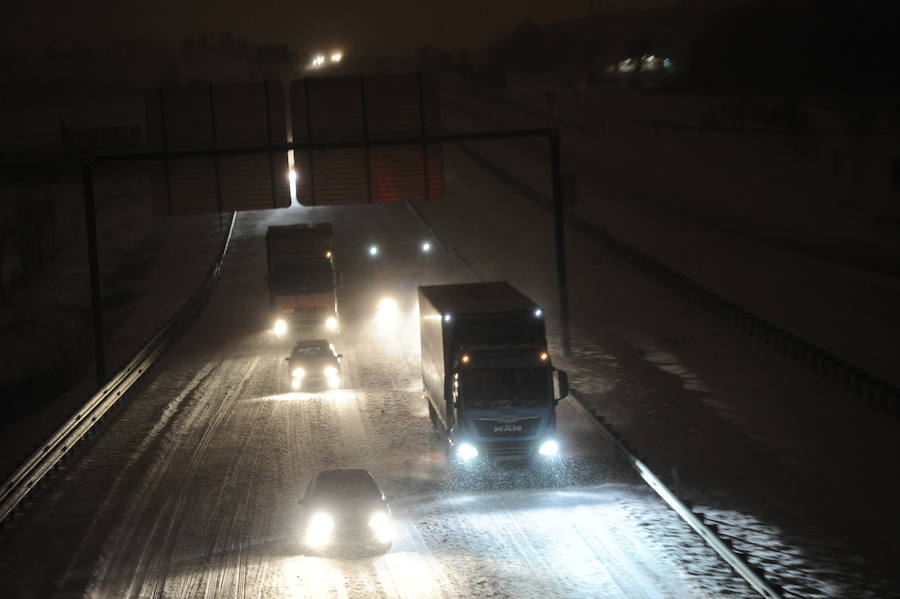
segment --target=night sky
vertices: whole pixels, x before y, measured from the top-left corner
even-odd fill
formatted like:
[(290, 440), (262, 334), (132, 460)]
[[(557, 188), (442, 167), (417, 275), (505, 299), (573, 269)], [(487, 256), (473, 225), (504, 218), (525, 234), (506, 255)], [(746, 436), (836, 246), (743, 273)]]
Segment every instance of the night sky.
[[(49, 43), (64, 45), (77, 41), (102, 41), (114, 36), (121, 38), (144, 38), (148, 36), (172, 45), (189, 36), (227, 32), (257, 43), (287, 43), (300, 51), (323, 44), (366, 50), (376, 54), (405, 53), (426, 44), (452, 49), (478, 48), (524, 21), (551, 22), (587, 15), (592, 0), (459, 0), (440, 2), (416, 0), (336, 0), (307, 1), (257, 0), (253, 2), (158, 0), (98, 0), (72, 1), (18, 0), (18, 5), (5, 4), (0, 15), (0, 29), (4, 41), (16, 47), (40, 47)], [(666, 0), (593, 0), (593, 11), (667, 4)]]

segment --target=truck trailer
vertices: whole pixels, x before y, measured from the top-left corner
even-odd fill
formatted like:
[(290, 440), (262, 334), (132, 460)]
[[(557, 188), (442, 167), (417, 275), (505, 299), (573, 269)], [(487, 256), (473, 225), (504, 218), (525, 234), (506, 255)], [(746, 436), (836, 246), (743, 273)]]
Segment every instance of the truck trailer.
[(334, 255), (334, 233), (330, 223), (311, 223), (268, 227), (266, 237), (270, 305), (273, 312), (273, 332), (282, 337), (288, 330), (313, 332), (334, 331), (338, 329), (337, 287), (339, 282), (339, 275), (335, 268)]
[(475, 283), (425, 286), (418, 287), (423, 384), (433, 430), (442, 438), (448, 459), (456, 463), (470, 463), (486, 459), (527, 458), (553, 458), (560, 448), (556, 436), (556, 404), (568, 394), (567, 373), (554, 368), (546, 345), (544, 314), (540, 307), (507, 282)]

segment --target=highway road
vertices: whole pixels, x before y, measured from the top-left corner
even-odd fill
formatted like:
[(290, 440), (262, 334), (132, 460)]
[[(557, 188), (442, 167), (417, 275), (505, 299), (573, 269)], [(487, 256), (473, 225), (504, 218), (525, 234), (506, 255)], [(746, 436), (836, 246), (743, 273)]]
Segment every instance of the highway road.
[[(592, 423), (565, 401), (560, 406), (559, 427), (564, 456), (554, 468), (516, 468), (462, 475), (449, 470), (430, 430), (421, 385), (414, 292), (417, 284), (471, 279), (440, 247), (426, 260), (410, 251), (427, 234), (405, 205), (392, 205), (280, 210), (240, 214), (223, 278), (205, 310), (95, 435), (33, 497), (0, 541), (0, 576), (5, 597), (535, 597), (680, 598), (713, 596), (700, 578), (684, 568), (685, 551), (673, 551), (672, 529), (661, 530), (671, 516), (599, 436)], [(330, 339), (344, 356), (344, 388), (320, 393), (291, 392), (284, 359), (294, 338), (276, 339), (268, 330), (264, 237), (266, 226), (303, 221), (331, 221), (338, 239), (336, 259), (344, 277), (340, 295), (342, 330)], [(392, 549), (383, 556), (306, 557), (297, 549), (298, 499), (316, 471), (340, 467), (369, 469), (392, 500), (397, 532)], [(373, 265), (364, 251), (370, 242), (382, 242), (385, 254), (410, 252), (408, 257)], [(384, 294), (395, 298), (402, 307), (394, 322), (377, 319), (376, 303)], [(675, 542), (700, 543), (687, 534)], [(382, 266), (384, 276), (375, 278), (373, 266)], [(714, 560), (703, 567), (727, 570)]]

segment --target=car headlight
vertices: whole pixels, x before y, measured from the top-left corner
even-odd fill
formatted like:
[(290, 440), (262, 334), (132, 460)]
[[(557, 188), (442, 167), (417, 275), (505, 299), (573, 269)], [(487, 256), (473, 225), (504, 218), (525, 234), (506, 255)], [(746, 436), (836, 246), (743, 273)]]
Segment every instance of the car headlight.
[(334, 528), (334, 520), (330, 515), (324, 512), (318, 512), (311, 517), (307, 528), (305, 541), (308, 546), (315, 548), (321, 548), (328, 544), (331, 538), (331, 534)]
[(387, 543), (391, 541), (393, 536), (393, 532), (389, 516), (384, 512), (378, 511), (373, 514), (369, 521), (369, 525), (372, 530), (374, 536), (379, 543)]
[(326, 366), (323, 371), (324, 375), (327, 377), (332, 377), (337, 376), (338, 372), (337, 370), (338, 369), (333, 366)]
[(458, 447), (456, 453), (458, 457), (464, 461), (469, 461), (474, 458), (478, 456), (478, 451), (476, 447), (468, 443), (461, 443)]
[(544, 441), (539, 448), (539, 452), (541, 455), (550, 457), (558, 455), (559, 450), (559, 446), (558, 442), (552, 439)]
[(336, 330), (338, 326), (338, 322), (336, 317), (331, 316), (326, 319), (325, 324), (325, 328), (332, 331)]
[(303, 378), (305, 375), (305, 370), (301, 367), (296, 367), (292, 372), (292, 376), (295, 378)]
[(282, 319), (277, 319), (274, 324), (272, 329), (275, 335), (279, 336), (283, 336), (287, 331), (287, 322)]

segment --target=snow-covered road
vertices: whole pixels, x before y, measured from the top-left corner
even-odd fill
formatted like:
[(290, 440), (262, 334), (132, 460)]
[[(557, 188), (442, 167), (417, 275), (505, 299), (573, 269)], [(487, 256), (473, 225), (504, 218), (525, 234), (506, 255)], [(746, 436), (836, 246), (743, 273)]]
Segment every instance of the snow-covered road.
[[(590, 597), (704, 597), (725, 586), (739, 596), (747, 592), (629, 471), (581, 414), (565, 403), (560, 405), (559, 429), (566, 456), (558, 468), (535, 472), (526, 468), (461, 477), (450, 472), (431, 433), (421, 389), (414, 293), (416, 283), (467, 279), (447, 256), (438, 252), (421, 271), (373, 281), (365, 244), (377, 241), (399, 248), (419, 242), (424, 231), (404, 205), (289, 210), (240, 215), (223, 279), (205, 311), (92, 440), (49, 481), (5, 535), (0, 546), (0, 573), (5, 597)], [(263, 235), (268, 224), (302, 221), (333, 221), (338, 239), (337, 259), (344, 276), (340, 299), (343, 330), (331, 340), (344, 356), (345, 388), (321, 393), (289, 392), (285, 361), (292, 340), (278, 340), (269, 334)], [(398, 532), (391, 552), (376, 558), (313, 558), (297, 551), (297, 498), (316, 471), (337, 467), (370, 469), (392, 501)], [(374, 318), (376, 299), (391, 293), (403, 307), (398, 323), (383, 323)], [(684, 554), (693, 554), (693, 574), (684, 569)]]

